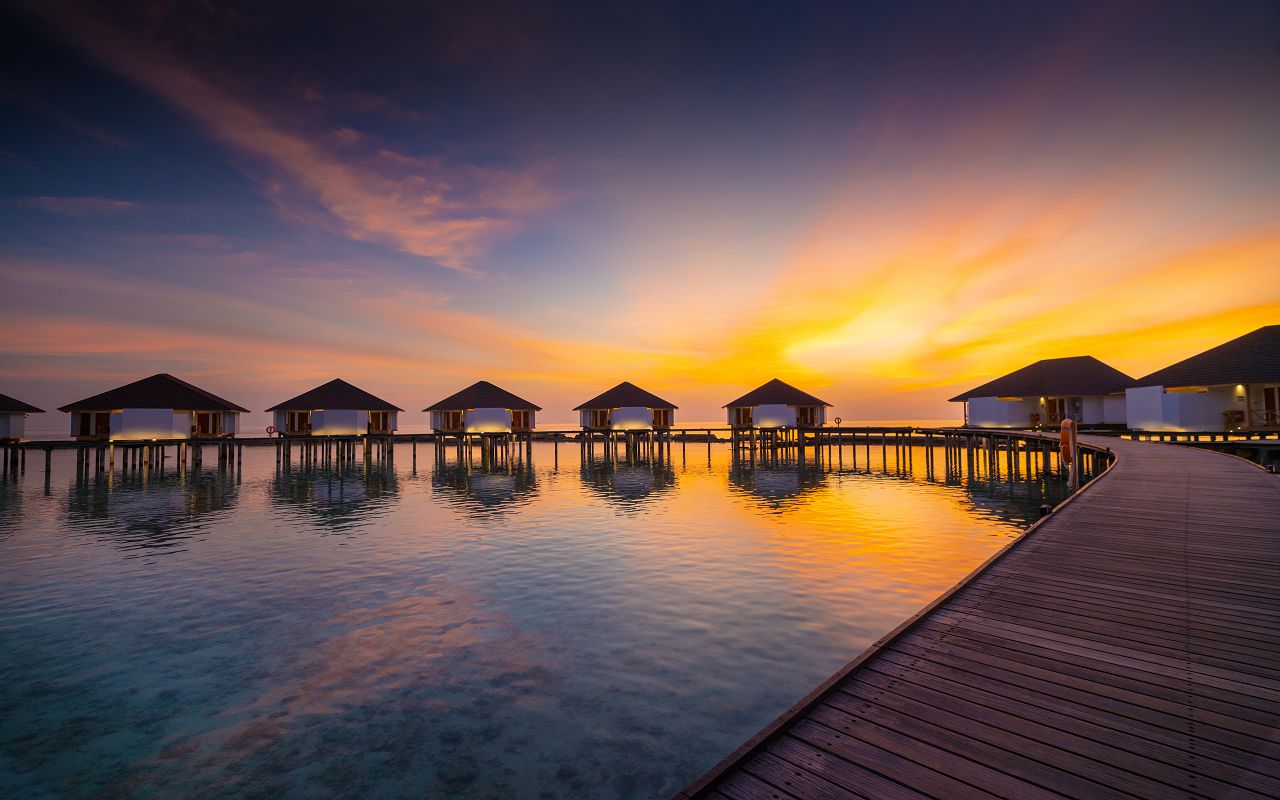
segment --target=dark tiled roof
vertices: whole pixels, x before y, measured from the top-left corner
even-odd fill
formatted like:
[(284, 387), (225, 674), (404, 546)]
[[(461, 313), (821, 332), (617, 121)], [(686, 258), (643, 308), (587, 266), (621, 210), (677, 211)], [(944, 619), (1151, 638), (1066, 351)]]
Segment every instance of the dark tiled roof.
[(1164, 386), (1168, 387), (1203, 386), (1265, 382), (1280, 382), (1280, 325), (1269, 325), (1148, 375), (1135, 382), (1139, 386)]
[(1133, 385), (1132, 378), (1091, 356), (1078, 356), (1041, 360), (952, 398), (953, 403), (978, 397), (1082, 396), (1111, 394)]
[(627, 407), (642, 407), (654, 409), (677, 409), (675, 405), (640, 388), (632, 383), (625, 381), (573, 409), (575, 410), (596, 409), (609, 409)]
[(423, 411), (448, 410), (461, 410), (477, 408), (500, 408), (520, 410), (541, 410), (541, 408), (487, 381), (479, 381), (465, 389), (428, 407)]
[(0, 414), (39, 413), (44, 413), (42, 409), (36, 407), (0, 393)]
[(222, 411), (248, 412), (248, 410), (168, 374), (163, 373), (148, 377), (103, 393), (60, 407), (59, 411), (106, 410), (121, 408), (162, 408), (179, 410)]
[(375, 410), (403, 410), (341, 379), (335, 379), (304, 393), (268, 409), (266, 411), (287, 410), (337, 409), (368, 411)]
[(775, 378), (732, 402), (725, 405), (726, 408), (733, 407), (768, 405), (776, 404), (781, 405), (806, 406), (830, 406), (830, 404)]

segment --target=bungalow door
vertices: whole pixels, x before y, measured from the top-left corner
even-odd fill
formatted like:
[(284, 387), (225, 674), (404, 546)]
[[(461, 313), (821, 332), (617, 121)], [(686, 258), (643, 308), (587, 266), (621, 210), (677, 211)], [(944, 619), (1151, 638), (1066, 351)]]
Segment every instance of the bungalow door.
[(371, 434), (381, 434), (389, 432), (389, 411), (370, 411), (368, 427)]
[(286, 433), (294, 435), (306, 434), (311, 432), (311, 412), (307, 410), (300, 411), (287, 411)]
[(197, 411), (195, 414), (195, 430), (197, 438), (207, 438), (219, 436), (222, 432), (221, 419), (221, 412)]
[(1045, 403), (1046, 415), (1046, 424), (1053, 426), (1059, 425), (1066, 416), (1067, 411), (1065, 398), (1047, 398)]
[(752, 407), (734, 407), (734, 427), (751, 427), (752, 423)]
[[(608, 428), (610, 424), (610, 419), (611, 413), (609, 409), (592, 409), (589, 413), (589, 427), (596, 428)], [(513, 416), (513, 426), (514, 424), (514, 414)]]
[(465, 412), (460, 410), (441, 411), (441, 420), (442, 430), (451, 432), (460, 431), (463, 427)]
[(671, 409), (653, 409), (653, 427), (660, 430), (670, 428), (671, 424)]
[(532, 411), (525, 409), (511, 410), (512, 428), (515, 431), (526, 431), (532, 429)]
[(817, 413), (816, 415), (817, 408), (810, 406), (796, 407), (797, 415), (797, 424), (801, 427), (813, 427), (816, 423)]
[(1280, 427), (1280, 386), (1268, 386), (1263, 389), (1264, 409), (1263, 427)]
[(110, 432), (110, 412), (79, 412), (77, 436), (87, 437), (92, 436), (108, 436)]

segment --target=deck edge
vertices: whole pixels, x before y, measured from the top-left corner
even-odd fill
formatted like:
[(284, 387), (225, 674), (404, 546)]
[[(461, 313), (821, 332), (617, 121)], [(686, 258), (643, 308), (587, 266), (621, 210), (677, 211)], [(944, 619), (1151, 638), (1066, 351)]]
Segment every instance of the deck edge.
[[(1087, 445), (1093, 449), (1111, 454), (1112, 458), (1104, 471), (1056, 506), (1051, 514), (1036, 521), (1015, 538), (994, 553), (967, 575), (872, 644), (839, 670), (785, 710), (777, 717), (736, 749), (673, 796), (670, 800), (695, 800), (731, 771), (745, 764), (778, 736), (795, 719), (815, 707), (841, 682), (884, 648), (911, 631), (926, 617), (962, 590), (1055, 518), (1058, 511), (1110, 476), (1121, 457), (1118, 450), (1097, 445)], [(1054, 440), (1047, 436), (1040, 436), (1046, 440)]]

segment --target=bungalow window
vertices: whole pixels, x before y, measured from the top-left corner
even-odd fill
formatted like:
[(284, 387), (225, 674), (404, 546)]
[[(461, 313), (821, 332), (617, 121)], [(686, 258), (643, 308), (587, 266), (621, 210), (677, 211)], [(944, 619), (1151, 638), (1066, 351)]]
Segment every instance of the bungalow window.
[(385, 433), (389, 432), (390, 424), (390, 411), (370, 411), (368, 425), (369, 433)]
[(653, 427), (658, 429), (669, 428), (671, 425), (671, 409), (653, 409)]
[[(598, 428), (607, 428), (610, 424), (610, 419), (611, 413), (609, 409), (591, 409), (589, 413), (589, 427)], [(513, 426), (514, 424), (514, 412), (513, 414)]]
[(441, 411), (441, 420), (442, 430), (449, 431), (458, 431), (463, 428), (464, 416), (465, 412), (460, 410)]
[(306, 410), (302, 411), (287, 411), (286, 433), (290, 434), (305, 434), (310, 433), (312, 429), (311, 418), (311, 411)]
[(797, 407), (797, 423), (801, 426), (812, 426), (816, 425), (817, 415), (817, 411), (816, 407), (806, 406), (801, 407)]
[(750, 427), (752, 424), (752, 407), (734, 407), (734, 427)]
[(531, 422), (532, 412), (528, 409), (511, 410), (512, 429), (518, 431), (530, 430), (532, 426)]

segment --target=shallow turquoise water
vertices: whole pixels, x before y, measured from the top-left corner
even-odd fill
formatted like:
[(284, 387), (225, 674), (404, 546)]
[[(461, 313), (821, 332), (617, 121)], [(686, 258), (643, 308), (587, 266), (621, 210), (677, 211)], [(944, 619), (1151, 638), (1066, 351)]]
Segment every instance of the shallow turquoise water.
[(867, 646), (976, 566), (1029, 523), (1046, 496), (1060, 498), (1060, 481), (929, 480), (918, 448), (910, 470), (882, 469), (875, 449), (872, 475), (845, 450), (842, 467), (783, 465), (734, 468), (725, 446), (692, 445), (663, 466), (583, 464), (575, 445), (535, 444), (532, 463), (506, 472), (432, 466), (429, 445), (420, 445), (417, 470), (404, 443), (392, 464), (276, 474), (273, 448), (247, 448), (241, 474), (208, 469), (179, 476), (125, 472), (77, 483), (70, 452), (58, 452), (47, 484), (39, 455), (21, 478), (0, 487), (0, 797), (362, 797), (663, 798), (672, 794)]

